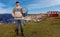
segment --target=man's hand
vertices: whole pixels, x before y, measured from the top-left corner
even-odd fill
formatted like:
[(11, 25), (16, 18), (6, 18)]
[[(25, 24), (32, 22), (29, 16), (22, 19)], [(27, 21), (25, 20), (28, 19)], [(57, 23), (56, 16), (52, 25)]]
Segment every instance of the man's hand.
[(12, 16), (15, 17), (14, 13), (12, 13)]

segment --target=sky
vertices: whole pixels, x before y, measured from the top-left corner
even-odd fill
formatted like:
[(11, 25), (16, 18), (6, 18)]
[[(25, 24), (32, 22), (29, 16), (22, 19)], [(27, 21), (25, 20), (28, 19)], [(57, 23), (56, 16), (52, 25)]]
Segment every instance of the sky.
[(28, 10), (28, 14), (34, 14), (45, 13), (49, 11), (60, 11), (60, 0), (0, 0), (0, 14), (7, 14), (5, 13), (11, 14), (13, 9), (15, 6), (15, 2), (18, 1), (20, 2), (20, 6), (23, 8), (29, 9)]

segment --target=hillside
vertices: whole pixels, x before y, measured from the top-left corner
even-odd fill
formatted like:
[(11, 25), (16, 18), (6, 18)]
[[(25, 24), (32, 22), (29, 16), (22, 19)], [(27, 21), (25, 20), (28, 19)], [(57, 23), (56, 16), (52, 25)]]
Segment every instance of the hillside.
[[(11, 14), (0, 14), (0, 23), (12, 23), (14, 20)], [(29, 16), (31, 14), (26, 14)]]
[[(57, 17), (55, 18), (55, 17), (51, 17), (39, 22), (26, 22), (24, 27), (24, 32), (26, 37), (60, 37), (60, 18), (58, 18)], [(3, 24), (3, 25), (0, 25), (0, 37), (21, 37), (21, 35), (19, 34), (19, 36), (16, 36), (15, 32), (14, 32), (14, 29), (15, 29), (15, 24)], [(20, 33), (20, 32), (19, 33)]]

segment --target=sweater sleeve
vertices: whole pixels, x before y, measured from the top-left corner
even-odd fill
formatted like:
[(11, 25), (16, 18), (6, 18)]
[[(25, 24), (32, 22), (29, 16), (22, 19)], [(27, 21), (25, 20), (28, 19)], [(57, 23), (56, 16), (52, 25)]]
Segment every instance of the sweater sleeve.
[(12, 16), (15, 17), (15, 14), (14, 16), (15, 12), (15, 7), (12, 12)]
[(23, 16), (24, 18), (25, 16), (23, 12), (22, 8), (21, 7), (21, 12)]

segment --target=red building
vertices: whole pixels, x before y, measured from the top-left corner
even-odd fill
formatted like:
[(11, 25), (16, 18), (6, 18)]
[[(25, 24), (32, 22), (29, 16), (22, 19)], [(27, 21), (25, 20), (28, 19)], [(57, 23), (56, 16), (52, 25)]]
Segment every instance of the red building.
[(48, 11), (48, 16), (51, 17), (58, 17), (60, 12), (56, 11)]

